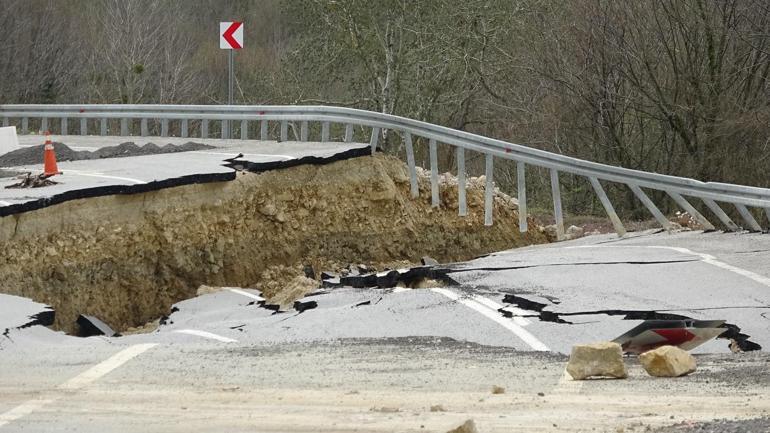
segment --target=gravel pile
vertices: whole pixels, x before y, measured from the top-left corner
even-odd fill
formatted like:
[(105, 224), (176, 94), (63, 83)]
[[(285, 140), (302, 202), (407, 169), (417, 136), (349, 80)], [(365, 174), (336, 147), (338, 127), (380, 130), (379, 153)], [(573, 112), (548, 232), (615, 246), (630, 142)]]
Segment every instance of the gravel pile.
[[(161, 146), (151, 143), (140, 146), (132, 142), (123, 143), (116, 146), (105, 147), (94, 151), (77, 151), (60, 142), (55, 142), (54, 145), (57, 161), (65, 161), (86, 160), (106, 158), (113, 158), (170, 153), (203, 150), (214, 148), (214, 146), (190, 142), (179, 145), (168, 144)], [(44, 144), (20, 149), (0, 155), (0, 167), (10, 167), (34, 164), (41, 164), (43, 160)]]

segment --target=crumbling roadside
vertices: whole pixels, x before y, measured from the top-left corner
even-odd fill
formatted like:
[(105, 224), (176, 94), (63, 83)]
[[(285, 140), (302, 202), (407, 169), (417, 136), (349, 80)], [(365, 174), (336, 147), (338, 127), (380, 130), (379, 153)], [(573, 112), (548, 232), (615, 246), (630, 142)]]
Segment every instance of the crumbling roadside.
[(77, 315), (94, 315), (117, 331), (145, 324), (167, 313), (172, 303), (192, 297), (199, 285), (257, 287), (267, 297), (287, 306), (314, 288), (300, 280), (289, 293), (271, 282), (280, 266), (296, 270), (288, 281), (304, 275), (303, 265), (310, 264), (316, 269), (337, 269), (341, 263), (360, 263), (379, 266), (400, 261), (415, 263), (426, 253), (443, 262), (467, 260), (481, 254), (548, 241), (533, 221), (529, 233), (519, 234), (516, 207), (511, 198), (498, 193), (494, 208), (495, 226), (483, 226), (483, 189), (468, 185), (468, 217), (458, 217), (456, 205), (457, 188), (447, 183), (441, 187), (442, 206), (431, 208), (429, 178), (420, 176), (420, 198), (411, 199), (406, 165), (396, 158), (379, 155), (314, 166), (305, 165), (257, 174), (242, 172), (235, 181), (184, 186), (133, 195), (100, 197), (72, 201), (27, 213), (0, 218), (0, 263), (1, 291), (35, 299), (55, 306), (58, 326), (72, 332)]

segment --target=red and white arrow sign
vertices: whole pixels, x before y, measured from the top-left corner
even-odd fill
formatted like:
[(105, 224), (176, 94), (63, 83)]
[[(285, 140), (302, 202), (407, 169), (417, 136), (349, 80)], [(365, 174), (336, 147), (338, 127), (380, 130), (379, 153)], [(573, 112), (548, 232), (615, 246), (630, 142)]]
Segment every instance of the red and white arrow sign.
[(220, 22), (220, 49), (241, 49), (243, 46), (243, 22)]

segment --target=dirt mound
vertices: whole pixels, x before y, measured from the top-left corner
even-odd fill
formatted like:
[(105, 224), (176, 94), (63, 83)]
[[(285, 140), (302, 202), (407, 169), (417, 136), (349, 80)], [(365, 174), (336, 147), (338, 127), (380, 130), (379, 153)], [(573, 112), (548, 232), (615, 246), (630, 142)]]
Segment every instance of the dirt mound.
[[(53, 142), (57, 161), (66, 161), (85, 160), (105, 158), (113, 158), (148, 155), (203, 150), (215, 148), (214, 146), (199, 143), (189, 142), (179, 145), (167, 144), (161, 147), (153, 143), (148, 143), (143, 146), (139, 146), (132, 142), (122, 143), (116, 146), (105, 147), (94, 151), (77, 151), (60, 142)], [(0, 155), (0, 167), (11, 167), (42, 163), (44, 144), (20, 149)]]
[(297, 278), (306, 263), (318, 271), (352, 263), (372, 265), (402, 261), (417, 263), (426, 254), (442, 262), (464, 260), (487, 253), (548, 240), (532, 220), (528, 234), (519, 233), (517, 212), (509, 197), (498, 195), (495, 200), (495, 226), (483, 226), (483, 189), (468, 185), (468, 217), (457, 216), (455, 186), (443, 184), (441, 208), (431, 208), (429, 179), (420, 175), (420, 198), (411, 200), (406, 165), (396, 158), (381, 155), (346, 160), (319, 166), (307, 165), (257, 174), (244, 172), (233, 181), (182, 186), (146, 193), (75, 200), (31, 212), (0, 218), (0, 292), (29, 297), (56, 307), (58, 327), (71, 330), (78, 314), (95, 315), (117, 330), (144, 324), (168, 312), (172, 303), (194, 296), (199, 285), (255, 287), (284, 304), (312, 289), (307, 280)]

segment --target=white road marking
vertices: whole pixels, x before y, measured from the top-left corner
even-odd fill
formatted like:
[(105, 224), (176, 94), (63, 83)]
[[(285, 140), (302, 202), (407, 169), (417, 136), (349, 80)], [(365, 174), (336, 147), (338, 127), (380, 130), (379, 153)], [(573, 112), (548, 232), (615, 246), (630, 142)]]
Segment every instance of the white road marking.
[(265, 301), (265, 298), (245, 291), (237, 288), (229, 288), (230, 291), (234, 293), (242, 295), (253, 299), (257, 301)]
[(700, 257), (702, 261), (709, 264), (732, 272), (755, 281), (766, 286), (770, 287), (770, 278), (752, 272), (720, 261), (710, 254), (695, 252), (686, 248), (666, 246), (627, 245), (607, 246), (585, 245), (587, 246), (574, 246), (566, 248), (637, 248), (660, 249), (666, 249)]
[[(272, 157), (277, 157), (282, 158), (288, 160), (296, 159), (296, 157), (286, 155), (276, 154), (269, 154), (247, 153), (243, 153), (244, 156)], [(217, 152), (195, 151), (191, 153), (194, 153), (212, 155), (231, 156), (231, 157), (240, 152), (233, 152), (229, 153)]]
[(191, 335), (207, 338), (215, 340), (226, 343), (234, 343), (238, 342), (237, 340), (215, 334), (209, 332), (189, 329), (185, 329), (183, 330), (177, 330), (173, 332)]
[[(130, 360), (150, 349), (158, 345), (151, 342), (151, 344), (141, 344), (130, 346), (91, 368), (58, 386), (55, 389), (65, 391), (73, 391), (81, 389), (101, 378), (112, 371), (118, 368)], [(0, 428), (33, 412), (61, 398), (61, 396), (46, 398), (39, 398), (30, 400), (0, 415)]]
[(548, 347), (533, 335), (512, 321), (505, 318), (497, 312), (489, 308), (474, 300), (462, 298), (451, 290), (440, 288), (433, 288), (432, 291), (462, 304), (476, 311), (507, 329), (513, 333), (524, 342), (532, 349), (536, 351), (549, 351)]
[(480, 296), (474, 296), (473, 300), (499, 313), (498, 309), (499, 310), (504, 308), (514, 314), (513, 321), (522, 326), (526, 326), (532, 323), (531, 321), (521, 316), (522, 315), (530, 314), (530, 313), (516, 307), (506, 307), (491, 300), (487, 298)]
[(99, 173), (87, 172), (76, 170), (67, 169), (62, 171), (66, 174), (73, 174), (81, 176), (94, 177), (110, 179), (120, 180), (132, 182), (138, 184), (144, 184), (148, 182), (132, 178), (106, 175)]
[(0, 415), (0, 428), (12, 422), (30, 414), (55, 401), (57, 399), (32, 399)]
[(556, 393), (566, 394), (569, 393), (576, 393), (580, 391), (583, 385), (583, 380), (577, 380), (573, 379), (565, 369), (562, 376), (560, 378), (554, 391)]
[(3, 206), (8, 206), (12, 204), (9, 202), (0, 200), (0, 205)]

